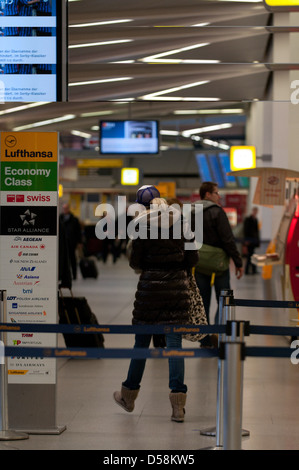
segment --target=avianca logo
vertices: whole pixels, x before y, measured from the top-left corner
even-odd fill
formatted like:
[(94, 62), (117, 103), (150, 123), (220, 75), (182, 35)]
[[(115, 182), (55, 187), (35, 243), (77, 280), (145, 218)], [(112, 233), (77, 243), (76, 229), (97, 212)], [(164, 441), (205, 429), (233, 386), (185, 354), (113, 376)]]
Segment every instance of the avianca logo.
[(40, 194), (34, 195), (26, 195), (26, 202), (25, 199), (25, 195), (20, 195), (10, 194), (8, 195), (7, 196), (7, 202), (12, 203), (32, 202), (50, 202), (52, 196), (48, 195), (44, 195)]

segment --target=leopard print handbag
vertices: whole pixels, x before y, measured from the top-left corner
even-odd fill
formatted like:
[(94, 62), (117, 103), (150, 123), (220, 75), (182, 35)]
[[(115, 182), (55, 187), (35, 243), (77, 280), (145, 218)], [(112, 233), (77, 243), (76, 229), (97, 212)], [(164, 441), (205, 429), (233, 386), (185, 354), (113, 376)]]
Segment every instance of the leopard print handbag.
[[(204, 325), (208, 324), (206, 315), (202, 299), (200, 292), (193, 275), (189, 276), (189, 287), (190, 293), (191, 303), (189, 311), (189, 320), (188, 324), (195, 326)], [(186, 334), (182, 335), (183, 339), (194, 342), (197, 342), (204, 338), (208, 333), (193, 333), (195, 334), (189, 333), (191, 334)]]

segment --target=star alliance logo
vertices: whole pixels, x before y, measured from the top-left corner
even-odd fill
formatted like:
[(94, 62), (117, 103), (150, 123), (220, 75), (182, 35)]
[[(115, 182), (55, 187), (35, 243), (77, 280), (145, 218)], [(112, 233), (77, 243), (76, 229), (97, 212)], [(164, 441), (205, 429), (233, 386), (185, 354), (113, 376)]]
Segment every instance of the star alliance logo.
[(35, 220), (37, 216), (36, 214), (32, 212), (28, 209), (27, 209), (24, 214), (20, 215), (21, 220), (23, 221), (23, 226), (27, 226), (30, 225), (34, 226), (35, 224)]

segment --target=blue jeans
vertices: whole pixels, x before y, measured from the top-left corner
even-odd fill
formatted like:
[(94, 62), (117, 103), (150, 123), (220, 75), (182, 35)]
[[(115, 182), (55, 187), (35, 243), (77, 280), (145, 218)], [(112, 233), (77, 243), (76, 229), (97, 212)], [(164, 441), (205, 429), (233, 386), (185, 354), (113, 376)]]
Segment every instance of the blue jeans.
[[(208, 322), (210, 325), (210, 316), (209, 314), (211, 298), (212, 289), (211, 282), (211, 276), (200, 273), (195, 271), (195, 278), (196, 282), (201, 294)], [(230, 273), (228, 269), (222, 274), (215, 277), (214, 284), (215, 291), (217, 302), (217, 308), (215, 316), (215, 324), (218, 324), (219, 318), (219, 299), (221, 290), (226, 289), (230, 289)]]
[[(176, 393), (180, 392), (187, 393), (187, 387), (184, 383), (184, 358), (168, 358), (169, 368), (169, 387), (172, 393)], [(132, 359), (130, 364), (126, 381), (122, 385), (127, 388), (134, 390), (139, 389), (146, 363), (146, 359)], [(166, 335), (166, 340), (167, 348), (181, 348), (182, 344), (182, 335), (173, 333)], [(149, 348), (152, 336), (153, 335), (142, 335), (140, 334), (135, 336), (135, 341), (134, 348)]]

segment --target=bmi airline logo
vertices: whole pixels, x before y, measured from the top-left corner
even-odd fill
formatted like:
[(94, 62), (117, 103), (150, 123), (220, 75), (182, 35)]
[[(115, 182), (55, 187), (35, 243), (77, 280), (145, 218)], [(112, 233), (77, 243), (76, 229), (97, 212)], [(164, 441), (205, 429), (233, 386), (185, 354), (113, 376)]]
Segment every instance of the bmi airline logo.
[(21, 225), (26, 226), (30, 225), (34, 226), (35, 224), (36, 219), (37, 215), (29, 210), (30, 209), (27, 209), (24, 214), (20, 215), (20, 217), (23, 222), (23, 224)]

